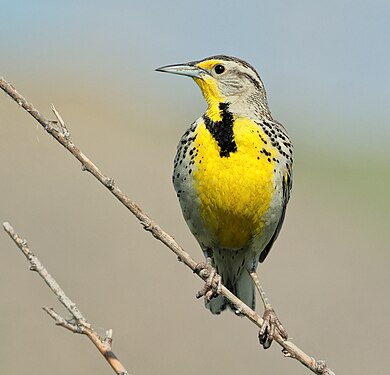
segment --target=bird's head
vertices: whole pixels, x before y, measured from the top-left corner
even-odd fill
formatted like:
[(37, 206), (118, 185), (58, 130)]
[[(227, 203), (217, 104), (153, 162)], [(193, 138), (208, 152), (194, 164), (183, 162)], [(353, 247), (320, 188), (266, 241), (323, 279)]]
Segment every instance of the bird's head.
[(202, 60), (182, 64), (166, 65), (155, 70), (170, 73), (192, 77), (200, 88), (209, 106), (208, 112), (212, 115), (214, 111), (219, 111), (219, 103), (227, 103), (231, 112), (235, 114), (250, 117), (266, 117), (270, 116), (267, 102), (266, 93), (262, 81), (254, 68), (249, 64), (244, 61), (237, 58), (221, 55), (206, 58)]

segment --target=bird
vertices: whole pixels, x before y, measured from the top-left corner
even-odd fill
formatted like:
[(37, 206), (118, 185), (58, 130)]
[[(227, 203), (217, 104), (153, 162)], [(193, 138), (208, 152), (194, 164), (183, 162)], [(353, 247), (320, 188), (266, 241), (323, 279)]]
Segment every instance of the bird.
[[(255, 310), (255, 286), (258, 290), (264, 305), (263, 323), (259, 333), (260, 344), (266, 349), (270, 346), (277, 331), (284, 340), (288, 338), (287, 332), (278, 318), (261, 285), (256, 272), (258, 264), (264, 262), (280, 232), (284, 220), (292, 186), (292, 144), (284, 126), (272, 118), (263, 82), (253, 66), (239, 58), (223, 55), (215, 55), (201, 60), (178, 64), (162, 66), (157, 71), (191, 77), (199, 87), (207, 103), (207, 110), (185, 132), (179, 142), (175, 158), (172, 179), (185, 221), (204, 253), (205, 261), (199, 264), (199, 270), (205, 270), (209, 278), (198, 296), (204, 295), (206, 307), (214, 314), (219, 314), (228, 307), (239, 315), (240, 311), (218, 293), (221, 283), (251, 308)], [(217, 282), (218, 288), (212, 287)]]

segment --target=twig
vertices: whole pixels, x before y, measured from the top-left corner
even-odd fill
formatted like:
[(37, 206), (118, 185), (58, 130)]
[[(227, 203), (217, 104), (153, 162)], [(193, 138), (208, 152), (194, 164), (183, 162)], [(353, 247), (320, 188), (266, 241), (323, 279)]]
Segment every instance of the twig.
[(109, 339), (106, 337), (102, 339), (95, 331), (90, 323), (84, 317), (74, 302), (70, 300), (53, 277), (49, 273), (37, 257), (30, 250), (26, 240), (22, 239), (15, 231), (13, 227), (6, 221), (3, 225), (4, 229), (23, 253), (30, 264), (30, 270), (37, 272), (46, 283), (59, 300), (72, 316), (72, 320), (68, 320), (62, 317), (51, 308), (45, 307), (43, 308), (54, 320), (56, 324), (65, 328), (75, 333), (84, 334), (91, 340), (113, 369), (117, 375), (130, 375), (112, 351), (111, 342), (112, 344), (112, 332), (110, 329)]
[[(94, 163), (90, 160), (74, 145), (69, 136), (69, 132), (64, 132), (64, 127), (60, 127), (60, 131), (53, 126), (53, 122), (47, 119), (36, 109), (6, 81), (0, 77), (0, 87), (11, 97), (25, 110), (33, 116), (44, 128), (47, 132), (51, 135), (75, 157), (81, 162), (82, 169), (88, 171), (98, 180), (111, 191), (111, 192), (124, 206), (130, 210), (143, 226), (145, 230), (149, 231), (154, 237), (163, 243), (176, 254), (179, 259), (193, 271), (195, 271), (197, 263), (188, 253), (181, 248), (173, 238), (169, 235), (145, 213), (123, 192), (117, 187), (113, 179), (104, 175)], [(334, 375), (333, 371), (328, 368), (324, 361), (317, 361), (308, 355), (290, 341), (284, 340), (281, 336), (277, 334), (274, 340), (282, 346), (282, 351), (286, 357), (295, 358), (315, 373), (321, 375)], [(226, 288), (222, 285), (221, 294), (236, 306), (240, 312), (260, 328), (263, 321), (261, 317), (246, 305)], [(207, 278), (201, 273), (197, 275), (205, 280)]]

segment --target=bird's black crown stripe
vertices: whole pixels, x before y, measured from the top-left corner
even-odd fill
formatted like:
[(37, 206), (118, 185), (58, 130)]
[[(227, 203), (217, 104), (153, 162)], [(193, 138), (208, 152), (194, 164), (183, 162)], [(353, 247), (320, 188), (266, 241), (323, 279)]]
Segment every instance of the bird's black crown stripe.
[(221, 121), (213, 121), (206, 115), (204, 115), (204, 120), (206, 128), (217, 142), (220, 149), (220, 157), (229, 157), (231, 153), (237, 152), (237, 146), (235, 140), (234, 141), (233, 124), (234, 120), (231, 112), (229, 112), (227, 103), (219, 103), (219, 108), (221, 112)]

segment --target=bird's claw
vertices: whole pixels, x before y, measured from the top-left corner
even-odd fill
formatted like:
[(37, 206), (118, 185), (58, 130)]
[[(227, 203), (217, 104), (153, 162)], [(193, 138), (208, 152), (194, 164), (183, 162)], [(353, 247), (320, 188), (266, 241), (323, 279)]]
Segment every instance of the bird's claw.
[(204, 287), (196, 293), (196, 298), (200, 298), (203, 296), (206, 302), (210, 301), (213, 298), (220, 294), (221, 288), (221, 276), (217, 274), (215, 268), (208, 264), (203, 262), (197, 264), (195, 268), (194, 272), (200, 275), (201, 277), (206, 279)]
[(258, 335), (260, 344), (262, 345), (264, 349), (268, 349), (271, 345), (277, 332), (284, 340), (287, 340), (288, 336), (287, 332), (276, 315), (275, 311), (271, 307), (267, 307), (264, 312), (263, 319), (263, 323), (261, 327)]

